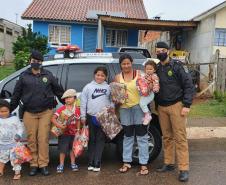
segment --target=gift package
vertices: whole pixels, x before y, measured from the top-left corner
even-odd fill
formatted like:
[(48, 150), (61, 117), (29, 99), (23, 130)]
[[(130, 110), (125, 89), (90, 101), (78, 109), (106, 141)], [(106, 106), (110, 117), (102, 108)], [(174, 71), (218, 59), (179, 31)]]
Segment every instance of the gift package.
[(103, 131), (106, 135), (107, 137), (111, 139), (111, 140), (115, 138), (115, 137), (122, 129), (122, 127), (117, 117), (113, 111), (112, 112), (110, 107), (105, 107), (101, 112), (97, 113), (96, 117), (100, 124)]
[(110, 89), (111, 93), (112, 101), (118, 104), (119, 102), (119, 104), (123, 104), (125, 103), (127, 98), (127, 94), (126, 85), (121, 83), (116, 82), (112, 82), (111, 84), (110, 82)]

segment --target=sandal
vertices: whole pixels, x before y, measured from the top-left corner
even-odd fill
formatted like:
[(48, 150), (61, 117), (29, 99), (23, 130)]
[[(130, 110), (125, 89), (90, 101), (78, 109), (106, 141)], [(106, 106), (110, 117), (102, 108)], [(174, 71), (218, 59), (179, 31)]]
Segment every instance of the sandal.
[(142, 165), (139, 172), (137, 173), (140, 175), (148, 175), (149, 174), (149, 170), (148, 170), (147, 166), (144, 166)]
[(19, 173), (20, 174), (15, 174), (13, 178), (13, 180), (19, 180), (21, 178), (21, 174)]
[(127, 163), (122, 164), (124, 165), (119, 169), (119, 172), (124, 173), (128, 172), (131, 168), (131, 165)]

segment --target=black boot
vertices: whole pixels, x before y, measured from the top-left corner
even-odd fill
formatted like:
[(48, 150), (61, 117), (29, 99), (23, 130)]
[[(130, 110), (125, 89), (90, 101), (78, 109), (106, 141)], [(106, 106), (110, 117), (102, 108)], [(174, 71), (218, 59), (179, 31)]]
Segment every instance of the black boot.
[(47, 176), (50, 174), (47, 167), (44, 167), (40, 168), (40, 170), (42, 174), (42, 175)]
[(33, 176), (37, 175), (38, 171), (38, 167), (30, 167), (30, 169), (29, 176)]
[(189, 172), (187, 171), (180, 171), (178, 179), (179, 179), (179, 181), (183, 182), (187, 182), (189, 178)]
[(157, 172), (162, 172), (173, 171), (175, 168), (174, 164), (167, 164), (169, 165), (164, 164), (163, 166), (157, 169)]

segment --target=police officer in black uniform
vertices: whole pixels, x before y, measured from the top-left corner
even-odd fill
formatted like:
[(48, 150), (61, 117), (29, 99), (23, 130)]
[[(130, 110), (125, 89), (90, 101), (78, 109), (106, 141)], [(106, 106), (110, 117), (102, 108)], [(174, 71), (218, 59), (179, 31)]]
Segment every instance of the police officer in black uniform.
[(57, 80), (50, 71), (46, 70), (42, 68), (43, 56), (39, 51), (32, 51), (30, 58), (31, 67), (21, 74), (16, 84), (13, 95), (11, 99), (11, 112), (21, 103), (24, 112), (23, 116), (23, 120), (26, 130), (28, 142), (28, 146), (31, 151), (32, 157), (30, 164), (31, 169), (29, 175), (33, 176), (37, 174), (39, 168), (44, 176), (49, 175), (49, 172), (47, 168), (49, 161), (49, 140), (50, 120), (53, 113), (53, 109), (56, 105), (56, 101), (54, 97), (56, 95), (60, 101), (64, 92), (63, 88), (58, 84)]
[(158, 109), (160, 124), (162, 131), (163, 135), (164, 153), (164, 165), (156, 170), (159, 172), (163, 172), (170, 171), (175, 169), (175, 148), (176, 150), (176, 155), (178, 164), (179, 174), (178, 180), (183, 182), (188, 181), (189, 173), (189, 158), (188, 145), (186, 133), (186, 126), (187, 116), (190, 110), (194, 93), (194, 85), (192, 84), (192, 80), (187, 68), (179, 61), (171, 59), (169, 56), (169, 46), (164, 42), (158, 42), (156, 45), (156, 53), (157, 57), (160, 61), (158, 65), (157, 74), (160, 80), (160, 91), (156, 94), (155, 99)]

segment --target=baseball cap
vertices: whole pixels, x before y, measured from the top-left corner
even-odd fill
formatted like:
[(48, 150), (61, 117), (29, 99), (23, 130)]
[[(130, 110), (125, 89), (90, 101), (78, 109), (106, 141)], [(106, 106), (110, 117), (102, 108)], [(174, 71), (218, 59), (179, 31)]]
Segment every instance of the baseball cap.
[(64, 99), (68, 97), (76, 97), (77, 95), (77, 93), (75, 89), (70, 89), (66, 90), (61, 98), (62, 99)]
[(169, 49), (169, 47), (167, 43), (161, 41), (156, 43), (156, 48), (162, 48)]
[(43, 55), (41, 54), (42, 53), (36, 50), (33, 50), (31, 53), (30, 58), (31, 58), (42, 61), (44, 60)]

